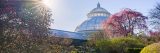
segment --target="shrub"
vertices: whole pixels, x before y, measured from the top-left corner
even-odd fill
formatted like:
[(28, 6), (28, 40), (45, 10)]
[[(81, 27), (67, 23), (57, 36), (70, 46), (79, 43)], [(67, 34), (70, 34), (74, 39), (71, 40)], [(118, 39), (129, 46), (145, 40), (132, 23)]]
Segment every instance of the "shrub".
[(144, 49), (140, 52), (142, 53), (160, 53), (160, 43), (154, 43), (152, 44), (147, 46), (143, 48)]
[[(126, 38), (124, 37), (122, 38), (115, 38), (107, 40), (99, 40), (94, 44), (96, 44), (96, 48), (98, 53), (105, 53), (103, 52), (108, 53), (125, 53), (138, 52), (139, 53), (142, 47), (143, 49), (144, 45), (139, 39), (138, 39), (127, 37)], [(137, 48), (139, 49), (136, 49)]]

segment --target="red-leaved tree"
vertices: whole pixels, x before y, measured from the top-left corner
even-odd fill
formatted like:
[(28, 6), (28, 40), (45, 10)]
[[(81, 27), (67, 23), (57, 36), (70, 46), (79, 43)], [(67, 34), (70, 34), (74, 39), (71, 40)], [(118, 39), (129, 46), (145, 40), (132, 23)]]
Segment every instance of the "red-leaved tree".
[(134, 30), (137, 29), (147, 29), (146, 22), (145, 20), (148, 18), (144, 16), (139, 12), (126, 8), (127, 9), (124, 9), (121, 11), (117, 13), (110, 16), (109, 19), (108, 19), (103, 23), (103, 27), (108, 35), (111, 37), (123, 36), (127, 36), (129, 34), (133, 35), (134, 34)]

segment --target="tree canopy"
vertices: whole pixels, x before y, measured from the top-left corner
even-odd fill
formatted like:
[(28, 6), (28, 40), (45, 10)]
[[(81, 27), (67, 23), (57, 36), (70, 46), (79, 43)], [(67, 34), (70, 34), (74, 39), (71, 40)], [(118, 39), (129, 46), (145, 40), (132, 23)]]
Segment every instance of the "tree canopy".
[(134, 30), (139, 29), (146, 29), (147, 28), (146, 23), (146, 19), (148, 18), (144, 16), (139, 12), (126, 8), (127, 9), (124, 9), (121, 11), (117, 13), (110, 16), (103, 24), (103, 26), (105, 30), (109, 36), (127, 36), (129, 34), (133, 35), (134, 34)]
[(18, 52), (23, 53), (28, 53), (33, 52), (35, 53), (35, 51), (39, 52), (37, 48), (41, 45), (37, 43), (41, 43), (43, 45), (42, 43), (46, 37), (49, 33), (48, 32), (48, 28), (50, 24), (50, 20), (49, 22), (51, 16), (51, 12), (50, 12), (49, 8), (45, 7), (40, 1), (36, 0), (0, 0), (0, 40), (0, 49), (1, 53), (14, 53)]

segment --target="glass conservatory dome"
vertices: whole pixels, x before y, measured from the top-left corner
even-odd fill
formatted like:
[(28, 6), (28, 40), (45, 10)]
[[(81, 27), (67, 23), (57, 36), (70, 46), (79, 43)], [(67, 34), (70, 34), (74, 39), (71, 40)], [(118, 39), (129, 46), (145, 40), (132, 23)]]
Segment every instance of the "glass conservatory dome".
[(88, 32), (92, 31), (103, 30), (102, 27), (102, 25), (101, 25), (103, 21), (107, 19), (110, 15), (110, 13), (108, 11), (101, 7), (99, 3), (98, 3), (96, 8), (94, 8), (91, 12), (90, 10), (90, 14), (89, 12), (87, 16), (88, 16), (88, 19), (82, 23), (82, 24), (77, 27), (75, 31), (78, 32)]

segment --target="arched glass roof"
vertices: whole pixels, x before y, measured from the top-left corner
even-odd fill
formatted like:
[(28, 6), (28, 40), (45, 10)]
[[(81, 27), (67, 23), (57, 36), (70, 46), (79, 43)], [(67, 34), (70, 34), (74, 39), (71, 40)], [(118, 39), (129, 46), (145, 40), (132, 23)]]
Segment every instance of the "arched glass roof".
[(75, 31), (80, 32), (86, 31), (90, 31), (103, 30), (102, 28), (102, 24), (104, 21), (105, 20), (110, 16), (110, 13), (106, 10), (104, 8), (100, 7), (100, 5), (98, 2), (97, 7), (98, 8), (94, 8), (91, 12), (90, 10), (90, 14), (89, 12), (87, 16), (88, 16), (88, 19), (82, 23), (82, 24), (77, 27)]

